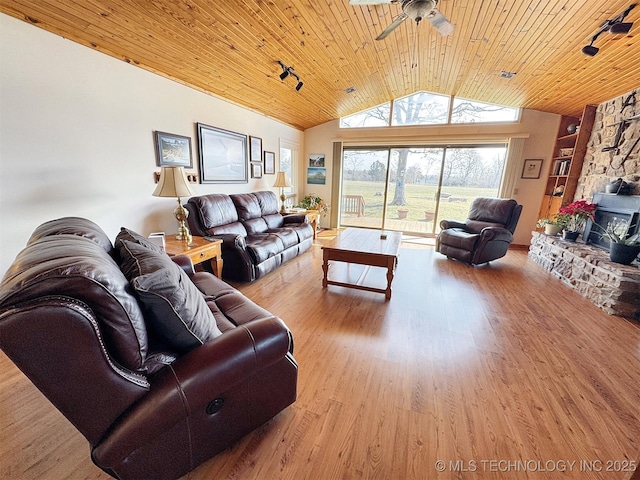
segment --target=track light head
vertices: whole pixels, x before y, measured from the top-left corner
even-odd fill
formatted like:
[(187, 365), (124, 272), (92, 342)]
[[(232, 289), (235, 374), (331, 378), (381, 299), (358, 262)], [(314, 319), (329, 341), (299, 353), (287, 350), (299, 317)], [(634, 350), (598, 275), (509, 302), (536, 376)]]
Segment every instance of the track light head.
[(298, 82), (295, 88), (296, 91), (300, 91), (302, 88), (304, 84), (302, 81), (298, 81)]
[(279, 76), (281, 80), (285, 80), (289, 75), (290, 73), (288, 68), (284, 70)]
[(609, 29), (609, 33), (614, 34), (627, 34), (633, 26), (633, 22), (619, 22), (611, 25)]
[(592, 45), (588, 45), (582, 48), (582, 53), (589, 56), (593, 57), (594, 56), (598, 53), (599, 50), (600, 49)]

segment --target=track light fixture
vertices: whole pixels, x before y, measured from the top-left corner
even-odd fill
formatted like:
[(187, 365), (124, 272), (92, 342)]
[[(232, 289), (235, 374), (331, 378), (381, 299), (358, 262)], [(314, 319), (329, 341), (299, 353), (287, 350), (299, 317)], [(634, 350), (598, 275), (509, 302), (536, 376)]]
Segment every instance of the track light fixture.
[(631, 4), (625, 11), (612, 20), (607, 20), (601, 25), (599, 30), (591, 39), (590, 44), (582, 48), (582, 53), (592, 57), (598, 53), (599, 49), (592, 45), (602, 33), (607, 32), (614, 34), (625, 34), (629, 32), (633, 25), (633, 22), (623, 22), (623, 21), (630, 11), (638, 5), (636, 4)]
[(293, 77), (298, 81), (295, 88), (296, 91), (300, 91), (304, 85), (300, 78), (294, 70), (293, 67), (289, 67), (285, 65), (282, 61), (278, 61), (278, 63), (284, 71), (279, 75), (280, 79), (284, 81), (287, 77), (291, 75)]

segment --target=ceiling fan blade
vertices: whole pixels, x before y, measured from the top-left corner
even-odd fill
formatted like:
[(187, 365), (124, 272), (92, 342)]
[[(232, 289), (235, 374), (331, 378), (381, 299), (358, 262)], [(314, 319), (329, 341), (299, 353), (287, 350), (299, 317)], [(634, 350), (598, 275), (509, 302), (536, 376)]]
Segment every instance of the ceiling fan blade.
[(379, 5), (386, 4), (397, 3), (397, 0), (349, 0), (349, 4), (352, 5)]
[(409, 17), (405, 13), (401, 13), (376, 39), (377, 40), (382, 40), (385, 38), (405, 20)]
[(427, 17), (428, 21), (436, 28), (441, 35), (445, 36), (449, 35), (454, 32), (454, 27), (441, 12), (434, 8), (431, 12)]

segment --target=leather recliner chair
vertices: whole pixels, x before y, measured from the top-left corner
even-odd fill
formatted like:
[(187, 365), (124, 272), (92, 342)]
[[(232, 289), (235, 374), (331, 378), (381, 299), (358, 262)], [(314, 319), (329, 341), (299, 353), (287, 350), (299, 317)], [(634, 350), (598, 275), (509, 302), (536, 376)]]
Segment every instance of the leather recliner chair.
[(504, 256), (513, 240), (513, 235), (523, 207), (513, 199), (477, 198), (472, 203), (468, 215), (468, 219), (464, 222), (452, 220), (442, 220), (440, 224), (441, 230), (436, 239), (436, 250), (449, 258), (453, 258), (471, 265), (476, 265), (486, 263)]
[(121, 479), (177, 479), (276, 415), (296, 400), (297, 365), (292, 355), (294, 341), (286, 324), (208, 272), (194, 272), (188, 257), (173, 257), (175, 261), (133, 232), (123, 229), (114, 247), (104, 232), (94, 223), (82, 218), (65, 218), (45, 223), (37, 228), (0, 283), (0, 348), (89, 442), (93, 463), (112, 476)]

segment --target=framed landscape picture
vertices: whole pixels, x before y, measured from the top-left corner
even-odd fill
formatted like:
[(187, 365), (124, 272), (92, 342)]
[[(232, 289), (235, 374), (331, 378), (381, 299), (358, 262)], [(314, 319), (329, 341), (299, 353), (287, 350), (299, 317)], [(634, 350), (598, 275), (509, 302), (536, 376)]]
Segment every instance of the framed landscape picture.
[(274, 152), (264, 151), (264, 174), (275, 174), (275, 154)]
[(200, 183), (248, 183), (247, 140), (247, 136), (237, 133), (198, 123), (197, 126), (200, 164)]
[(250, 136), (250, 162), (262, 162), (262, 139), (258, 137)]
[(189, 168), (193, 168), (191, 146), (191, 138), (189, 137), (172, 134), (158, 131), (155, 131), (156, 159), (157, 166), (180, 166)]

